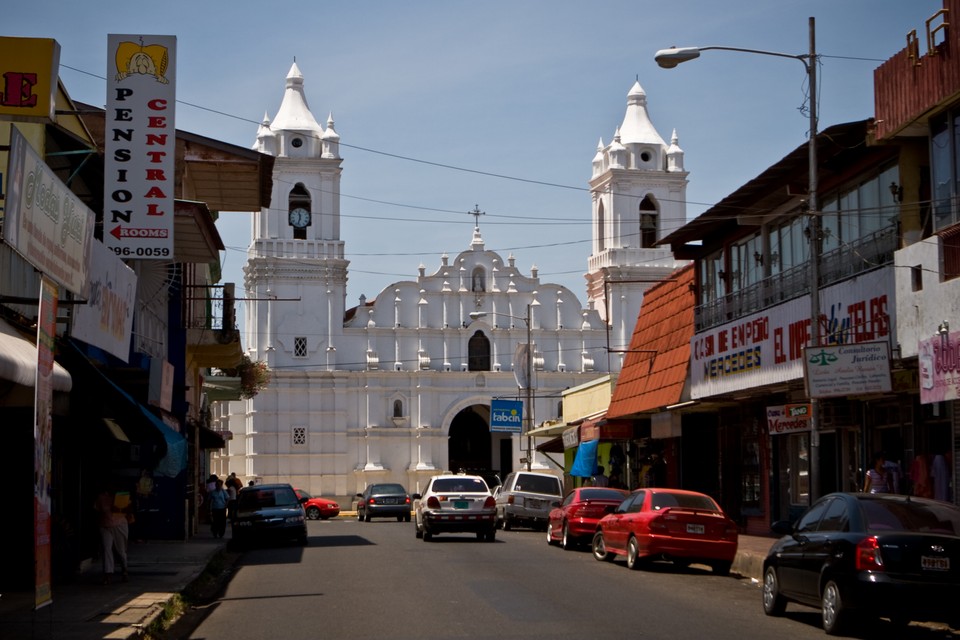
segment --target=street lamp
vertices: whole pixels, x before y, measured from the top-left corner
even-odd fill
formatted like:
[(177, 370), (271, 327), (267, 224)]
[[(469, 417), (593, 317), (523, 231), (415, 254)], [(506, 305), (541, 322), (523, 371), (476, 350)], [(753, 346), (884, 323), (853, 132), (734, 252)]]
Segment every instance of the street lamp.
[[(808, 171), (809, 175), (808, 200), (810, 255), (810, 300), (811, 330), (810, 347), (820, 345), (820, 303), (819, 299), (820, 259), (820, 222), (817, 199), (818, 181), (816, 140), (817, 134), (817, 103), (815, 29), (815, 17), (809, 17), (809, 53), (799, 55), (752, 49), (720, 46), (671, 48), (656, 51), (655, 61), (663, 68), (674, 68), (679, 64), (699, 57), (702, 50), (725, 50), (796, 59), (803, 64), (808, 76), (809, 92), (809, 114), (810, 128), (808, 150)], [(819, 460), (819, 400), (811, 396), (810, 487), (810, 502), (820, 495)]]
[[(533, 428), (534, 421), (533, 394), (533, 361), (531, 305), (529, 302), (526, 306), (526, 317), (521, 317), (497, 312), (493, 314), (500, 316), (524, 321), (526, 326), (526, 334), (527, 338), (525, 370), (526, 378), (524, 386), (525, 392), (524, 423), (526, 423), (527, 443), (527, 470), (531, 471), (533, 454), (532, 449), (532, 436), (529, 435)], [(487, 312), (479, 311), (468, 314), (471, 319), (476, 319), (488, 316)]]

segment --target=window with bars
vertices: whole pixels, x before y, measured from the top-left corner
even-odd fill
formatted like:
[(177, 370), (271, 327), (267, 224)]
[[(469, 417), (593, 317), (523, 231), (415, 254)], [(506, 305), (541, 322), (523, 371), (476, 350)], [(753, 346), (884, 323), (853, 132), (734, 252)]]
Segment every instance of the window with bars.
[(307, 358), (307, 341), (306, 337), (294, 337), (294, 351), (293, 356), (296, 358)]
[(294, 426), (292, 429), (292, 446), (297, 447), (305, 447), (307, 443), (307, 438), (306, 434), (307, 430), (305, 426)]

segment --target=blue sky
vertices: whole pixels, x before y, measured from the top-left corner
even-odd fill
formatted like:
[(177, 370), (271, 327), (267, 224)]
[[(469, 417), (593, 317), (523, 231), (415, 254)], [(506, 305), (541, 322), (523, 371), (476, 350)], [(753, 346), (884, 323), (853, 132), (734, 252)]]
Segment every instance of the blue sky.
[[(61, 77), (73, 99), (102, 106), (105, 102), (106, 45), (108, 33), (177, 35), (177, 128), (249, 148), (265, 111), (272, 117), (280, 106), (286, 74), (295, 58), (303, 74), (310, 107), (321, 124), (332, 111), (342, 143), (342, 235), (351, 264), (346, 304), (353, 307), (361, 293), (371, 298), (395, 281), (414, 278), (421, 262), (432, 273), (444, 251), (453, 256), (468, 248), (474, 219), (466, 214), (478, 204), (486, 247), (514, 257), (524, 273), (535, 263), (543, 281), (567, 285), (585, 305), (584, 274), (590, 249), (590, 201), (587, 185), (598, 140), (609, 141), (624, 115), (627, 92), (637, 78), (647, 93), (651, 120), (667, 141), (675, 128), (689, 174), (687, 213), (691, 219), (806, 141), (806, 73), (799, 61), (715, 50), (670, 71), (656, 66), (654, 51), (671, 46), (728, 46), (802, 54), (808, 52), (808, 17), (816, 17), (817, 52), (822, 55), (819, 92), (820, 128), (873, 116), (872, 70), (905, 46), (907, 32), (916, 29), (924, 43), (924, 21), (942, 7), (940, 0), (781, 0), (595, 1), (552, 0), (392, 2), (330, 1), (171, 1), (152, 5), (99, 0), (93, 3), (34, 0), (4, 8), (2, 36), (54, 37), (61, 45)], [(225, 244), (224, 279), (240, 284), (250, 236), (250, 215), (224, 212), (218, 225)]]

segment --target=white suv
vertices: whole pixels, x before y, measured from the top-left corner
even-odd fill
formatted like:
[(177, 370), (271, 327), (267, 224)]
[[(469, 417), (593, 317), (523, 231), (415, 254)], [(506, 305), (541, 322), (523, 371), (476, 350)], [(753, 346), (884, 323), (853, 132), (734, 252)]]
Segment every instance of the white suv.
[(496, 529), (496, 503), (483, 477), (463, 474), (445, 474), (432, 477), (423, 493), (413, 493), (414, 502), (416, 537), (429, 542), (435, 534), (451, 532), (474, 532), (479, 540), (494, 542)]
[(546, 530), (550, 512), (562, 500), (562, 486), (559, 478), (554, 474), (523, 471), (517, 471), (509, 474), (498, 489), (495, 499), (498, 523), (506, 532), (514, 526), (524, 525), (537, 529)]

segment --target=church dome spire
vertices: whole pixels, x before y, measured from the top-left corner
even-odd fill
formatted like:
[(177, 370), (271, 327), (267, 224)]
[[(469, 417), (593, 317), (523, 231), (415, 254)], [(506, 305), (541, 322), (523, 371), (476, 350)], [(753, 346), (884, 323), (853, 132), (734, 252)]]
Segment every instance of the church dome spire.
[(627, 108), (624, 119), (620, 127), (621, 141), (624, 145), (636, 143), (658, 145), (662, 147), (667, 146), (650, 119), (647, 109), (647, 95), (637, 80), (628, 93)]
[(304, 92), (304, 77), (295, 61), (286, 77), (284, 96), (280, 107), (271, 125), (271, 130), (284, 138), (281, 143), (281, 155), (291, 154), (287, 144), (300, 136), (307, 139), (306, 150), (309, 156), (319, 155), (320, 143), (324, 131), (313, 115), (309, 108)]

